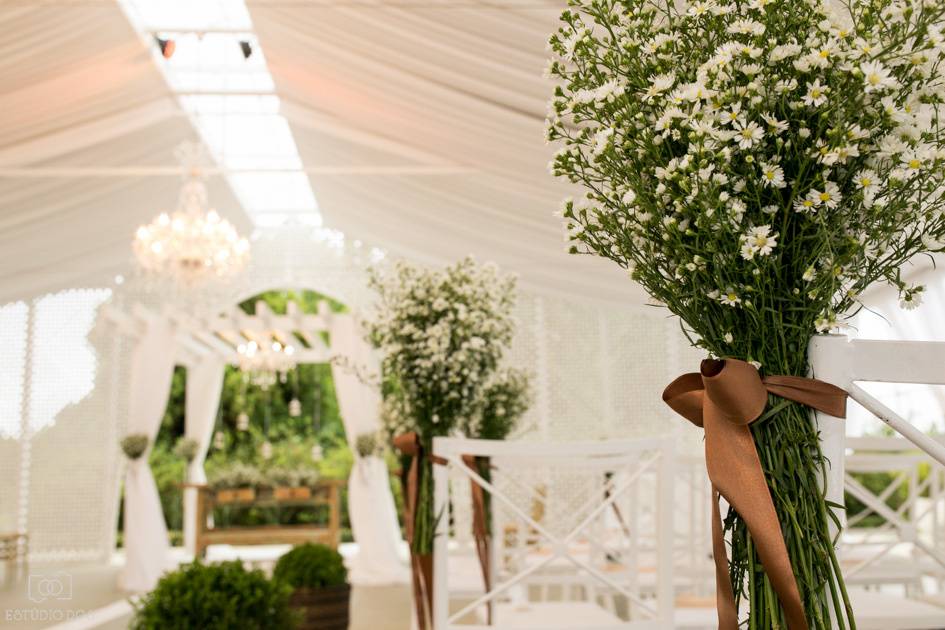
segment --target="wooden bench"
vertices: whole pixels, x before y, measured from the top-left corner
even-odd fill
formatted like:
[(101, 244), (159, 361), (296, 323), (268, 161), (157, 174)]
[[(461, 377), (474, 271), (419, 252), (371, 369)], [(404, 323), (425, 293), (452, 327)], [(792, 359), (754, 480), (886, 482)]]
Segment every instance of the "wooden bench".
[[(204, 557), (208, 545), (225, 544), (244, 546), (250, 545), (320, 543), (336, 549), (340, 541), (340, 489), (344, 482), (336, 480), (326, 480), (318, 483), (308, 494), (295, 489), (259, 489), (249, 497), (236, 492), (215, 491), (206, 485), (185, 483), (185, 487), (198, 489), (195, 553), (197, 557)], [(322, 524), (239, 526), (211, 526), (210, 521), (216, 507), (231, 507), (328, 507), (328, 523)]]

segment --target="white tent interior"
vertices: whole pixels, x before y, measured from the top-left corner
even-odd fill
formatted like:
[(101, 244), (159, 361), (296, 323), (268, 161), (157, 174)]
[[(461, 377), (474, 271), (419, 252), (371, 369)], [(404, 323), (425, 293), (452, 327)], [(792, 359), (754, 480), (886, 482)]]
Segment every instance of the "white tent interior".
[[(154, 490), (138, 463), (127, 467), (117, 442), (132, 429), (156, 431), (173, 364), (187, 364), (203, 395), (188, 400), (188, 432), (206, 447), (219, 398), (219, 368), (234, 358), (203, 334), (241, 301), (268, 289), (312, 289), (338, 300), (357, 313), (370, 303), (365, 267), (395, 256), (440, 265), (470, 253), (520, 275), (519, 328), (510, 361), (534, 373), (534, 402), (515, 437), (557, 441), (675, 435), (685, 451), (699, 452), (699, 439), (660, 402), (661, 387), (700, 359), (664, 311), (647, 305), (643, 291), (611, 264), (566, 254), (555, 210), (569, 190), (546, 174), (551, 152), (541, 133), (550, 84), (542, 78), (546, 39), (561, 8), (554, 2), (376, 2), (265, 0), (90, 0), (81, 2), (0, 2), (0, 78), (0, 343), (6, 349), (0, 363), (0, 532), (29, 531), (29, 559), (34, 567), (110, 563), (113, 557), (122, 480), (130, 503)], [(211, 203), (244, 234), (252, 234), (252, 261), (240, 279), (202, 294), (175, 292), (137, 273), (129, 245), (137, 227), (175, 204), (182, 172), (172, 159), (175, 146), (196, 137), (206, 143), (214, 160), (208, 183)], [(945, 309), (945, 277), (931, 269), (913, 272), (929, 284), (925, 308), (900, 314), (893, 295), (877, 290), (869, 301), (879, 317), (864, 311), (852, 332), (860, 337), (945, 341), (936, 324)], [(920, 427), (942, 430), (945, 396), (940, 386), (884, 384), (869, 388)], [(346, 424), (376, 424), (376, 397), (351, 381), (341, 405)], [(142, 581), (124, 585), (146, 590), (165, 566), (150, 541), (145, 559), (132, 559), (140, 544), (131, 540), (125, 557)], [(372, 360), (348, 317), (338, 319), (333, 351), (368, 363)], [(388, 530), (364, 536), (375, 543), (368, 556), (392, 562), (390, 516)], [(369, 507), (384, 499), (352, 498), (352, 520), (378, 521)], [(150, 496), (147, 508), (132, 510), (154, 528), (148, 540), (165, 540)], [(165, 60), (154, 45), (153, 34), (177, 37), (179, 53)], [(880, 425), (855, 408), (847, 432), (860, 435)], [(235, 44), (249, 41), (255, 53), (245, 60)]]

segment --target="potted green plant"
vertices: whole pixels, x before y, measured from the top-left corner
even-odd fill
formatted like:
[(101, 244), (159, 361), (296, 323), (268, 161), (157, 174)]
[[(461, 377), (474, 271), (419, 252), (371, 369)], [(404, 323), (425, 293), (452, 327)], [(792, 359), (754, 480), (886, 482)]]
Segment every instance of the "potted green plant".
[(268, 579), (261, 570), (247, 571), (239, 561), (205, 565), (199, 562), (185, 565), (176, 571), (164, 575), (153, 590), (142, 598), (135, 606), (135, 613), (129, 628), (133, 630), (183, 630), (194, 628), (205, 630), (261, 630), (275, 628), (290, 630), (298, 627), (298, 615), (289, 604), (291, 589), (286, 583)]
[(350, 586), (347, 582), (347, 571), (341, 555), (336, 551), (324, 545), (309, 543), (295, 547), (280, 558), (274, 569), (273, 578), (293, 589), (289, 602), (299, 613), (301, 630), (347, 630), (349, 623)]
[(221, 504), (254, 501), (256, 494), (256, 489), (262, 482), (262, 478), (258, 469), (250, 465), (238, 463), (220, 470), (209, 483), (216, 496), (216, 502)]
[(317, 484), (319, 477), (317, 470), (305, 468), (296, 469), (277, 467), (269, 470), (266, 474), (266, 481), (272, 490), (273, 496), (276, 500), (302, 500), (310, 498), (312, 494), (312, 490)]

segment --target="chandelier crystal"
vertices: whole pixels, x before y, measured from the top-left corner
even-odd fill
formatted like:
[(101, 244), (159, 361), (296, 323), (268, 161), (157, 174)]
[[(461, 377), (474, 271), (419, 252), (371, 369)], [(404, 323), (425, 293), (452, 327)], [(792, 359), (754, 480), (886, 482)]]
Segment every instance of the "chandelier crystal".
[(149, 224), (138, 227), (132, 248), (141, 267), (147, 271), (171, 276), (186, 285), (193, 285), (209, 278), (227, 278), (244, 269), (249, 257), (249, 242), (238, 234), (236, 228), (213, 209), (208, 209), (208, 197), (203, 175), (206, 156), (203, 146), (195, 143), (183, 143), (174, 153), (184, 169), (185, 179), (180, 192), (177, 208), (171, 213), (161, 213)]
[(295, 350), (292, 345), (284, 345), (278, 341), (274, 341), (268, 346), (262, 346), (255, 341), (250, 341), (245, 344), (240, 344), (237, 348), (239, 359), (239, 369), (247, 375), (251, 383), (266, 390), (277, 382), (285, 382), (287, 373), (294, 367), (296, 363), (293, 357)]

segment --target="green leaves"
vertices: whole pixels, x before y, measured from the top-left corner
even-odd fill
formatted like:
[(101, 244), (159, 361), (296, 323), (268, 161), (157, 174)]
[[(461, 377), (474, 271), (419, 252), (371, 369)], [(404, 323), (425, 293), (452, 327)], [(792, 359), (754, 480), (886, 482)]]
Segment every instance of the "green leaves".
[(341, 555), (336, 551), (324, 545), (309, 543), (296, 546), (278, 560), (273, 572), (273, 579), (289, 585), (294, 588), (316, 588), (340, 586), (347, 582), (347, 572)]
[(290, 630), (296, 626), (296, 618), (288, 604), (292, 588), (283, 582), (271, 581), (259, 570), (247, 571), (238, 560), (208, 565), (196, 561), (162, 577), (155, 589), (143, 597), (135, 607), (135, 615), (129, 627), (133, 630), (189, 630), (195, 628), (206, 630), (269, 630), (275, 628)]

